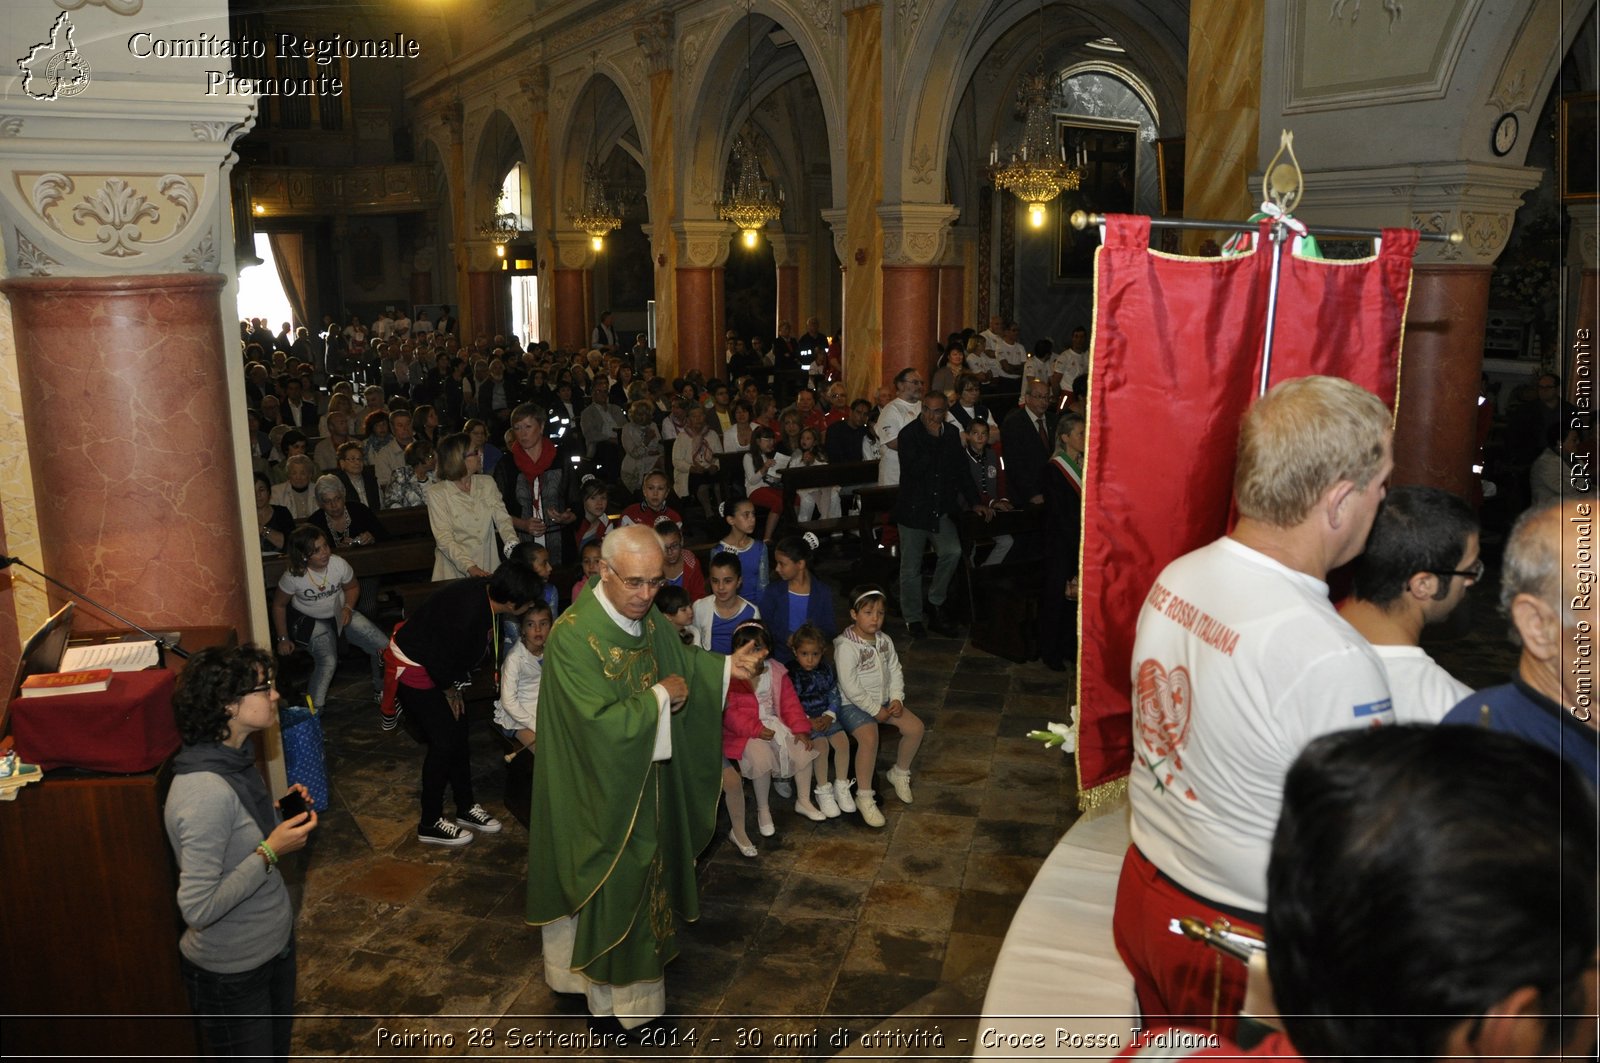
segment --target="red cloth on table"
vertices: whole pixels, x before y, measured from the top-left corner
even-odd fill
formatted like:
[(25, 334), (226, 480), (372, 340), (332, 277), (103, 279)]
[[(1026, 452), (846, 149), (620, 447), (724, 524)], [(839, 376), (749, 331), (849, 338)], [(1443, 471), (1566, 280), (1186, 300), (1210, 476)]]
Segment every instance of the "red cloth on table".
[(152, 770), (181, 746), (172, 706), (174, 673), (166, 668), (113, 673), (108, 690), (88, 693), (16, 699), (10, 705), (11, 731), (20, 760), (39, 764), (43, 769), (72, 768), (126, 775)]

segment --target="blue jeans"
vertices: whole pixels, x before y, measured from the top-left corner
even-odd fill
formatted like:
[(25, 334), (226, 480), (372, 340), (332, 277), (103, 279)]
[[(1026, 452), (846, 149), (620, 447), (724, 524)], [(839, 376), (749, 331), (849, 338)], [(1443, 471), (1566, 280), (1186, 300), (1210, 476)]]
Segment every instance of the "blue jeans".
[(961, 559), (961, 547), (959, 533), (951, 516), (940, 516), (937, 530), (932, 532), (898, 524), (900, 540), (900, 588), (902, 616), (908, 624), (923, 622), (924, 616), (921, 576), (922, 559), (926, 547), (931, 540), (936, 556), (935, 570), (928, 595), (929, 602), (936, 607), (943, 605), (951, 582)]
[[(338, 634), (333, 620), (317, 620), (308, 647), (313, 659), (313, 669), (307, 691), (320, 713), (324, 707), (326, 699), (338, 662)], [(371, 663), (374, 691), (381, 692), (383, 680), (382, 652), (390, 640), (379, 628), (359, 612), (354, 612), (343, 633), (350, 643), (368, 653)]]
[(185, 958), (181, 958), (181, 971), (191, 1006), (199, 1022), (208, 1056), (287, 1060), (290, 1049), (295, 992), (296, 962), (293, 936), (280, 954), (253, 970), (231, 974), (218, 974), (198, 967)]

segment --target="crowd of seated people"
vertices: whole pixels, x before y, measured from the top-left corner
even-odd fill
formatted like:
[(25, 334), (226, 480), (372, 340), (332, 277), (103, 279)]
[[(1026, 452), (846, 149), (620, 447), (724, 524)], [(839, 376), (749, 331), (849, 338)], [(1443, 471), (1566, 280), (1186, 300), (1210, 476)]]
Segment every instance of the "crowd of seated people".
[[(726, 709), (724, 789), (737, 851), (757, 857), (744, 817), (748, 780), (761, 838), (775, 834), (774, 791), (810, 820), (857, 814), (869, 829), (885, 825), (874, 780), (881, 729), (898, 730), (893, 767), (881, 773), (901, 805), (912, 804), (911, 774), (922, 733), (885, 620), (895, 604), (911, 637), (961, 633), (946, 607), (951, 517), (1034, 510), (1058, 539), (1081, 521), (1088, 336), (1081, 328), (1058, 353), (1048, 338), (1024, 348), (1016, 322), (994, 319), (989, 330), (953, 334), (928, 363), (899, 372), (873, 395), (849, 396), (821, 330), (754, 344), (730, 334), (722, 378), (656, 376), (648, 349), (564, 351), (501, 336), (464, 343), (445, 329), (336, 329), (266, 348), (246, 329), (252, 457), (256, 458), (258, 535), (264, 552), (293, 544), (296, 521), (316, 526), (294, 552), (299, 572), (278, 588), (290, 610), (302, 585), (328, 597), (329, 554), (382, 537), (382, 510), (426, 505), (437, 552), (434, 581), (490, 576), (501, 564), (530, 565), (552, 616), (592, 589), (607, 532), (635, 523), (655, 528), (667, 554), (661, 610), (687, 642), (722, 651), (753, 640), (779, 661), (758, 683), (731, 691)], [(1266, 867), (1285, 769), (1319, 734), (1396, 721), (1486, 726), (1555, 751), (1594, 786), (1599, 758), (1594, 721), (1569, 710), (1591, 696), (1562, 656), (1590, 628), (1562, 584), (1563, 559), (1592, 544), (1593, 504), (1554, 503), (1520, 520), (1507, 546), (1500, 597), (1522, 651), (1512, 682), (1477, 694), (1445, 673), (1418, 647), (1423, 627), (1446, 619), (1483, 574), (1477, 524), (1464, 501), (1427, 489), (1383, 490), (1393, 462), (1390, 416), (1374, 398), (1345, 383), (1314, 377), (1259, 402), (1242, 429), (1236, 498), (1241, 522), (1231, 535), (1172, 563), (1157, 584), (1249, 636), (1226, 660), (1148, 603), (1134, 642), (1136, 688), (1182, 669), (1195, 694), (1182, 767), (1202, 798), (1162, 777), (1133, 798), (1133, 837), (1119, 894), (1116, 935), (1148, 1021), (1181, 1021), (1241, 1003), (1243, 974), (1220, 979), (1166, 930), (1172, 916), (1210, 910), (1247, 930), (1267, 925)], [(786, 492), (781, 475), (787, 469), (878, 461), (876, 480), (899, 491), (890, 520), (917, 550), (899, 557), (898, 604), (877, 585), (831, 586), (809, 564), (820, 539), (798, 535), (811, 515), (838, 515), (842, 485)], [(1070, 668), (1076, 641), (1076, 565), (1046, 567), (1046, 665)], [(280, 623), (318, 653), (317, 689), (324, 693), (329, 631), (367, 596), (351, 576), (334, 598), (342, 618)], [(1162, 718), (1141, 711), (1134, 726), (1146, 768), (1174, 750)], [(1337, 613), (1328, 598), (1327, 572), (1354, 560), (1354, 592)], [(520, 746), (535, 746), (537, 719), (510, 713), (500, 723)], [(969, 561), (1000, 560), (1020, 548), (1000, 535)], [(1311, 473), (1289, 483), (1276, 472), (1291, 449)], [(939, 558), (923, 610), (922, 543)], [(502, 704), (531, 704), (519, 687)], [(523, 645), (536, 660), (542, 636)]]

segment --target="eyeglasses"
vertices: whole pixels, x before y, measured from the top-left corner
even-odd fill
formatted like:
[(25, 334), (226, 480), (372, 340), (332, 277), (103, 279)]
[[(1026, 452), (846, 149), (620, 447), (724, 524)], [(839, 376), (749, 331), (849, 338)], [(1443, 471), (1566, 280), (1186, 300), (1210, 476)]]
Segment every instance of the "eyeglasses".
[(635, 592), (648, 588), (652, 591), (658, 591), (669, 582), (665, 577), (652, 578), (632, 577), (625, 577), (607, 562), (603, 562), (608, 569), (616, 576), (626, 589)]
[(1431, 574), (1442, 577), (1460, 577), (1472, 582), (1480, 581), (1485, 571), (1485, 565), (1481, 557), (1466, 570), (1424, 570)]
[(269, 680), (241, 694), (241, 698), (255, 694), (269, 694), (274, 688), (274, 683)]
[(482, 457), (482, 450), (472, 450), (465, 453), (464, 457)]

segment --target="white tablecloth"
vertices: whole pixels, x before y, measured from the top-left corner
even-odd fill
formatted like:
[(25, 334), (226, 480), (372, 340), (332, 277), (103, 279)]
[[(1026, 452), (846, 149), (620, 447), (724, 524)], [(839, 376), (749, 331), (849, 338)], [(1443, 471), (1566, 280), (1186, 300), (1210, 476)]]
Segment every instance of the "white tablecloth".
[(1111, 932), (1117, 881), (1129, 839), (1126, 803), (1080, 820), (1067, 832), (1043, 864), (1013, 918), (990, 981), (973, 1053), (974, 1059), (1108, 1059), (1129, 1043), (1138, 1012), (1131, 978), (1116, 953)]

